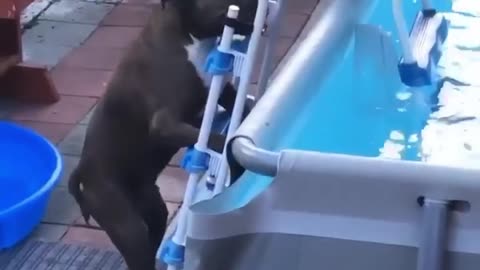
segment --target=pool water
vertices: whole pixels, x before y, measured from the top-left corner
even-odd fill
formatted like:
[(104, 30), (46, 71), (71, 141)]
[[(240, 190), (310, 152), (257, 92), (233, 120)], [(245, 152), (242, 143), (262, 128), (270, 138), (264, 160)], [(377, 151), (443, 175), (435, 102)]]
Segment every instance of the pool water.
[[(468, 166), (480, 166), (480, 146), (480, 140), (474, 140), (480, 136), (480, 122), (477, 118), (480, 114), (480, 75), (475, 76), (480, 68), (480, 3), (476, 0), (430, 0), (449, 22), (449, 32), (438, 67), (438, 82), (432, 86), (419, 88), (407, 88), (400, 82), (397, 65), (401, 53), (392, 13), (391, 0), (378, 0), (363, 26), (352, 38), (341, 62), (336, 65), (326, 81), (310, 80), (307, 86), (318, 90), (315, 95), (306, 99), (300, 113), (293, 123), (288, 123), (288, 131), (270, 140), (268, 150), (294, 149), (364, 156), (438, 163), (445, 165)], [(215, 198), (215, 204), (207, 204), (212, 208), (204, 211), (224, 212), (244, 206), (271, 184), (273, 178), (247, 172), (232, 187), (224, 191), (223, 195)], [(421, 1), (403, 0), (405, 20), (411, 24), (421, 7)], [(315, 75), (307, 74), (312, 79)]]
[(439, 110), (431, 114), (427, 124), (422, 131), (423, 142), (422, 161), (459, 166), (479, 167), (480, 163), (480, 112), (480, 78), (478, 71), (480, 67), (480, 35), (478, 35), (480, 27), (480, 2), (473, 0), (455, 0), (453, 4), (453, 11), (445, 15), (450, 22), (449, 35), (445, 45), (444, 55), (441, 60), (439, 73), (445, 79), (439, 95)]
[[(353, 39), (343, 61), (324, 84), (312, 81), (310, 86), (319, 88), (317, 95), (306, 106), (300, 118), (307, 119), (294, 124), (292, 129), (302, 133), (297, 136), (285, 136), (278, 145), (276, 150), (287, 148), (311, 150), (325, 152), (420, 161), (462, 166), (473, 164), (480, 159), (480, 140), (474, 140), (480, 136), (480, 122), (477, 117), (480, 113), (480, 76), (475, 76), (480, 68), (480, 3), (476, 0), (466, 0), (442, 1), (431, 1), (442, 12), (449, 22), (449, 35), (445, 43), (438, 69), (439, 82), (430, 87), (418, 88), (406, 88), (399, 80), (396, 66), (400, 51), (391, 11), (391, 1), (379, 1), (367, 23), (373, 25), (381, 25), (386, 36), (390, 35), (392, 51), (376, 46), (371, 34), (357, 34)], [(410, 0), (403, 3), (407, 22), (412, 22), (421, 4)]]

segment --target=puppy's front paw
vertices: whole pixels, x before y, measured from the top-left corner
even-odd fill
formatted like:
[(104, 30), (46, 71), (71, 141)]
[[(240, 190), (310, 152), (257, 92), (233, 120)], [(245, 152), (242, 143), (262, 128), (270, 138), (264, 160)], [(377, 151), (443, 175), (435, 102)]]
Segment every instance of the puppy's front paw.
[(154, 113), (151, 120), (150, 127), (150, 135), (154, 141), (163, 145), (167, 145), (170, 147), (175, 147), (180, 148), (189, 146), (194, 144), (197, 140), (199, 134), (199, 130), (191, 125), (183, 122), (179, 120), (171, 112), (166, 109), (161, 109)]
[(154, 113), (150, 123), (150, 130), (157, 136), (166, 138), (171, 137), (177, 135), (178, 123), (172, 115), (167, 109), (161, 109)]

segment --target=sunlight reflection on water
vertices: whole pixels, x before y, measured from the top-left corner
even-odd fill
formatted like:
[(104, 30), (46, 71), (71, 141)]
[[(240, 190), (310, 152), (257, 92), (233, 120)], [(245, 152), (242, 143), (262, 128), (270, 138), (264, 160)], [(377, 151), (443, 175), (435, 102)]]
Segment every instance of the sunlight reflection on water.
[(431, 114), (426, 126), (422, 132), (422, 161), (432, 163), (447, 165), (467, 167), (480, 167), (480, 72), (480, 23), (480, 3), (476, 0), (453, 0), (453, 12), (443, 13), (450, 22), (449, 35), (445, 43), (444, 52), (439, 64), (439, 70), (441, 77), (448, 78), (441, 89), (438, 97), (439, 109)]

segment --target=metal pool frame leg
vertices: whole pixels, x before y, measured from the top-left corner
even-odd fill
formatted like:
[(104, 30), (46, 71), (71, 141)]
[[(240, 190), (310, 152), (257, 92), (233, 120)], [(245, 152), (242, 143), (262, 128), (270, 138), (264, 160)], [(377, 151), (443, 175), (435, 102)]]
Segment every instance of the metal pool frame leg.
[(423, 201), (423, 216), (421, 232), (421, 237), (418, 251), (417, 270), (441, 270), (445, 269), (445, 259), (448, 225), (448, 218), (449, 202), (447, 201), (437, 200), (425, 198)]

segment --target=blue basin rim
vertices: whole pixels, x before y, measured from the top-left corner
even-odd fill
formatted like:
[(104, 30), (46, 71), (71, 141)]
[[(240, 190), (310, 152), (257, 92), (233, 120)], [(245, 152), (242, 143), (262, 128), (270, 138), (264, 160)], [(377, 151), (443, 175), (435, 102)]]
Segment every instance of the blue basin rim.
[(43, 186), (32, 194), (21, 201), (10, 207), (0, 211), (0, 217), (10, 212), (22, 207), (27, 204), (31, 201), (41, 196), (52, 189), (55, 184), (59, 181), (61, 172), (63, 167), (61, 156), (55, 146), (44, 137), (33, 130), (19, 125), (4, 121), (0, 121), (0, 126), (17, 131), (29, 133), (29, 135), (33, 136), (36, 140), (46, 144), (53, 152), (55, 156), (56, 160), (56, 165), (54, 170), (49, 178)]

